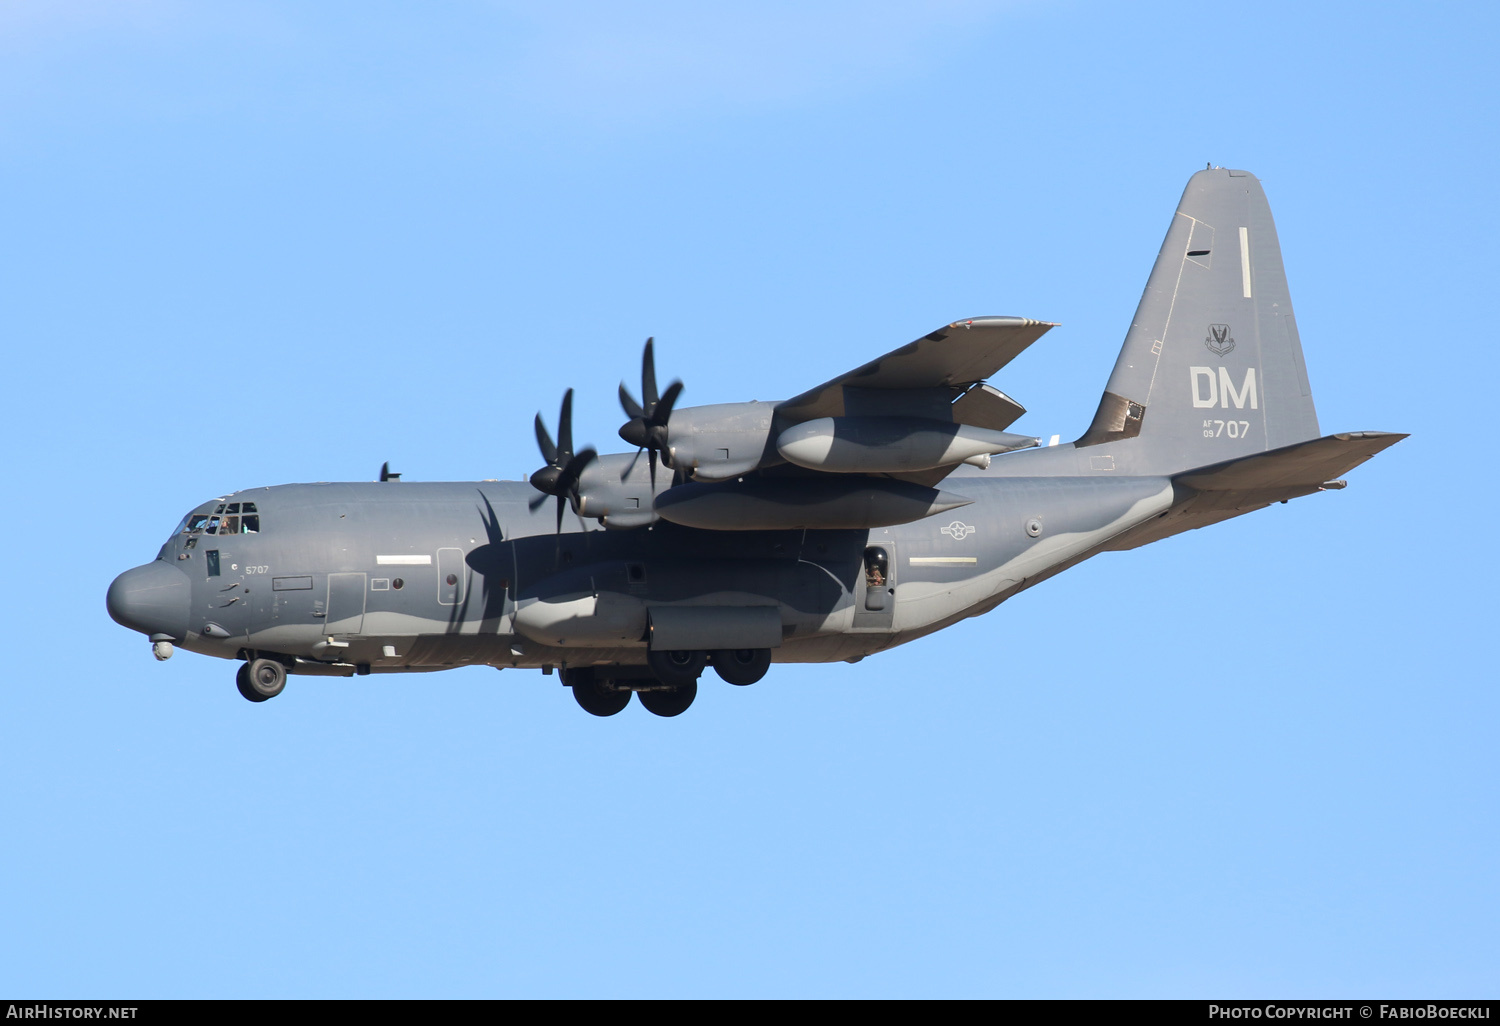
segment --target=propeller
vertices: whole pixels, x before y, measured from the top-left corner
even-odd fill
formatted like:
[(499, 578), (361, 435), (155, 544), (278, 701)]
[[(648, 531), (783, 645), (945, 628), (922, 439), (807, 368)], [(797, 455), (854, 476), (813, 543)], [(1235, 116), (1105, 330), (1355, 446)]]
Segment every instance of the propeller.
[[(655, 488), (657, 454), (666, 466), (672, 466), (667, 448), (668, 436), (668, 423), (673, 407), (684, 386), (680, 380), (674, 380), (662, 395), (658, 395), (653, 354), (654, 337), (646, 340), (642, 363), (642, 403), (637, 402), (622, 381), (619, 390), (619, 396), (623, 410), (630, 419), (619, 430), (619, 436), (628, 443), (637, 446), (636, 460), (641, 450), (647, 450), (652, 484)], [(636, 461), (632, 460), (621, 480), (634, 470)]]
[(560, 534), (565, 502), (570, 501), (577, 507), (579, 477), (588, 464), (598, 457), (594, 447), (587, 447), (577, 454), (573, 453), (571, 421), (573, 391), (570, 387), (565, 393), (559, 415), (558, 440), (555, 445), (539, 413), (535, 419), (535, 431), (540, 450), (548, 464), (531, 475), (530, 482), (542, 494), (529, 502), (529, 507), (533, 512), (550, 496), (556, 497), (557, 530)]

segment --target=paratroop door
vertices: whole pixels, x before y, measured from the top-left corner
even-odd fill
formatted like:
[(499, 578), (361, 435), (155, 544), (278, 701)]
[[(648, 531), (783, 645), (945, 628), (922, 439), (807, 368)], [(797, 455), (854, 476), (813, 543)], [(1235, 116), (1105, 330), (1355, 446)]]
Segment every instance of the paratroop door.
[(362, 628), (362, 620), (365, 609), (366, 573), (333, 573), (328, 575), (328, 597), (325, 630), (327, 634), (359, 634)]

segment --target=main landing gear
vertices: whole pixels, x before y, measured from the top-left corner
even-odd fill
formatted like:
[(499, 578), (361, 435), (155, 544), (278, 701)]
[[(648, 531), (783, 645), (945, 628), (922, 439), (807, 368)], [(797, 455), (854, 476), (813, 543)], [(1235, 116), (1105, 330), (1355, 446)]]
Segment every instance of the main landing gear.
[(670, 687), (678, 687), (695, 684), (707, 662), (707, 653), (700, 651), (669, 651), (653, 650), (648, 653), (648, 664), (652, 672), (661, 683)]
[(757, 682), (764, 677), (771, 663), (771, 652), (768, 648), (758, 650), (719, 650), (712, 653), (712, 662), (715, 670), (722, 679), (733, 685), (746, 686)]
[(286, 667), (278, 661), (264, 658), (256, 658), (242, 665), (237, 672), (236, 681), (238, 689), (242, 696), (252, 702), (263, 702), (280, 694), (285, 687), (287, 676)]
[(697, 684), (695, 680), (685, 684), (657, 690), (642, 690), (637, 692), (640, 703), (650, 712), (660, 717), (674, 717), (686, 711), (697, 696)]
[(603, 717), (615, 715), (624, 709), (629, 702), (631, 695), (631, 689), (615, 686), (616, 682), (599, 679), (592, 668), (581, 668), (563, 671), (564, 682), (569, 685), (579, 706), (592, 715)]
[(623, 711), (634, 692), (647, 711), (661, 717), (675, 717), (690, 708), (698, 692), (698, 679), (706, 666), (711, 664), (722, 679), (731, 684), (743, 686), (755, 683), (765, 675), (771, 662), (770, 649), (748, 650), (691, 651), (652, 651), (648, 653), (649, 675), (640, 678), (604, 676), (594, 667), (570, 668), (562, 672), (563, 682), (571, 687), (575, 699), (584, 710), (596, 716), (611, 716)]

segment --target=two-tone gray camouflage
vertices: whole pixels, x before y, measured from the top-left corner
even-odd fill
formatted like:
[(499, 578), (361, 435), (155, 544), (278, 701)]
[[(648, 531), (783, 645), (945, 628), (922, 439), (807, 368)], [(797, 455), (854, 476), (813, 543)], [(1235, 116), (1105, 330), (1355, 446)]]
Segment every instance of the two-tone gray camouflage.
[(1321, 437), (1274, 226), (1260, 183), (1245, 171), (1208, 169), (1189, 180), (1092, 423), (1076, 442), (1048, 445), (1008, 430), (1025, 409), (987, 380), (1054, 325), (1014, 316), (962, 319), (790, 400), (674, 409), (680, 384), (657, 396), (652, 350), (645, 352), (641, 403), (622, 387), (631, 453), (572, 452), (569, 399), (565, 401), (556, 444), (539, 417), (538, 436), (547, 464), (530, 482), (408, 483), (285, 485), (223, 495), (196, 508), (152, 562), (119, 575), (107, 593), (110, 615), (149, 638), (159, 659), (177, 648), (243, 662), (236, 680), (244, 697), (260, 702), (281, 692), (288, 675), (429, 671), (474, 664), (556, 671), (584, 708), (601, 716), (620, 711), (635, 693), (652, 713), (675, 716), (690, 705), (705, 666), (735, 685), (756, 682), (772, 662), (854, 661), (988, 611), (1015, 593), (1102, 551), (1127, 549), (1315, 491), (1343, 487), (1339, 477), (1405, 435), (1362, 431)]

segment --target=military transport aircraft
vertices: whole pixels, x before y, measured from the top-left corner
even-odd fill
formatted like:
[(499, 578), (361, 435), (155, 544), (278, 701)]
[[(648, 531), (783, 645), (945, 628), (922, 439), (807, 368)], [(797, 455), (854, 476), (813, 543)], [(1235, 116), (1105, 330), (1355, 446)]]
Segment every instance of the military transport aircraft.
[(681, 383), (658, 392), (652, 343), (645, 344), (640, 402), (622, 385), (626, 454), (572, 448), (571, 390), (564, 396), (555, 441), (538, 414), (535, 431), (546, 465), (525, 482), (401, 483), (383, 467), (380, 483), (286, 485), (238, 492), (207, 501), (183, 519), (154, 561), (122, 573), (107, 591), (111, 617), (148, 637), (158, 660), (182, 649), (240, 661), (238, 690), (255, 703), (280, 695), (290, 674), (342, 675), (436, 670), (471, 664), (556, 670), (583, 709), (601, 717), (621, 712), (634, 693), (651, 713), (674, 717), (692, 704), (705, 666), (732, 685), (756, 683), (773, 662), (855, 661), (987, 611), (1022, 590), (1103, 551), (1128, 549), (1309, 493), (1345, 486), (1337, 478), (1406, 435), (1363, 431), (1321, 437), (1270, 210), (1258, 180), (1246, 172), (1211, 167), (1189, 180), (1092, 423), (1074, 443), (1009, 433), (1024, 407), (986, 381), (1055, 325), (1013, 316), (960, 319), (793, 399), (677, 408)]

